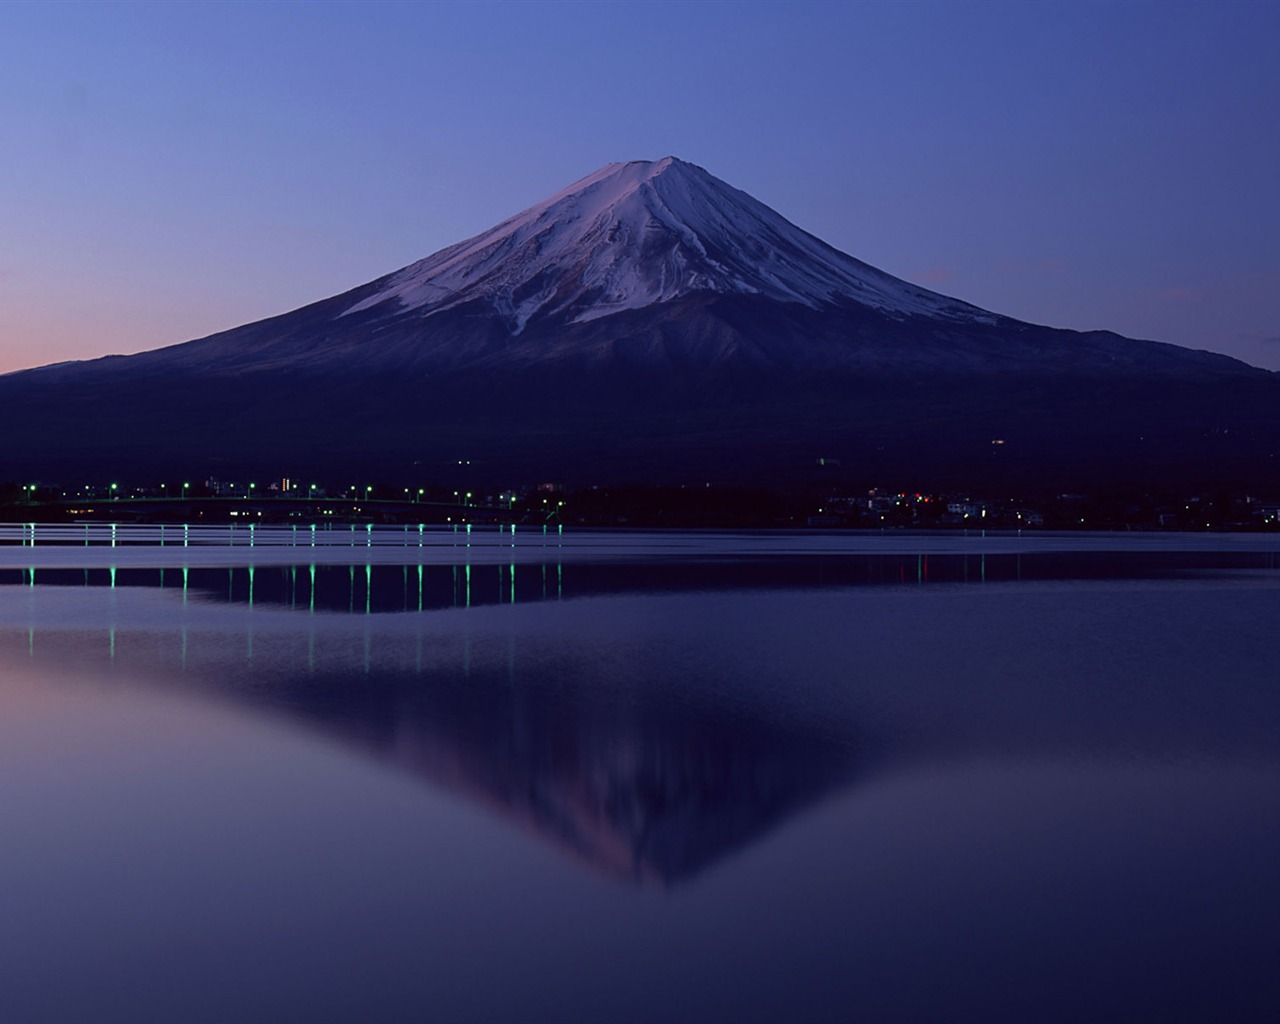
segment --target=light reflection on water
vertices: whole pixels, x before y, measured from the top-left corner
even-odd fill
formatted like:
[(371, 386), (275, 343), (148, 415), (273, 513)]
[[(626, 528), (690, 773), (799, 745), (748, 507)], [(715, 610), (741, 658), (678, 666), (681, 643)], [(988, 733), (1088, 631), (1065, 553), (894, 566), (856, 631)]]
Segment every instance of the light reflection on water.
[(15, 1019), (749, 1019), (1062, 1019), (1157, 1016), (1260, 1018), (1277, 1004), (1270, 966), (1280, 949), (1279, 823), (1278, 579), (1266, 565), (1201, 559), (1049, 559), (991, 555), (975, 580), (966, 558), (898, 554), (843, 560), (503, 564), (178, 567), (142, 568), (41, 569), (0, 589), (0, 809), (6, 823), (0, 892), (8, 893), (0, 987)]
[(116, 565), (116, 551), (84, 551), (86, 565), (73, 568), (62, 564), (76, 549), (50, 547), (54, 564), (3, 567), (13, 560), (14, 549), (0, 549), (0, 585), (75, 587), (181, 588), (184, 603), (191, 597), (211, 601), (362, 614), (415, 611), (620, 594), (901, 585), (972, 584), (1043, 580), (1085, 580), (1202, 579), (1232, 572), (1271, 574), (1280, 566), (1275, 543), (1266, 537), (1253, 537), (1224, 553), (1202, 550), (1004, 550), (1003, 543), (969, 552), (839, 551), (761, 554), (728, 548), (722, 540), (681, 557), (628, 558), (624, 545), (601, 553), (601, 561), (583, 560), (581, 550), (566, 562), (558, 551), (554, 559), (532, 557), (528, 549), (518, 559), (493, 559), (491, 550), (464, 561), (308, 561), (311, 551), (276, 550), (276, 560), (239, 561), (240, 551), (203, 552), (203, 561), (189, 563), (181, 549), (177, 559), (148, 566), (146, 549), (132, 548), (130, 561)]

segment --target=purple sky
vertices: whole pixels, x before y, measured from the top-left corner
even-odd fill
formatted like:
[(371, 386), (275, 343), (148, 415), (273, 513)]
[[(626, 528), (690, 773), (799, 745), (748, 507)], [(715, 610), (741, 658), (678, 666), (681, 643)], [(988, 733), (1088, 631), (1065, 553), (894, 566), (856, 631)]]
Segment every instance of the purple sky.
[(669, 3), (607, 4), (9, 4), (0, 9), (0, 370), (162, 346), (276, 314), (355, 286), (489, 227), (609, 161), (680, 156), (747, 191), (824, 240), (884, 270), (998, 312), (1059, 327), (1096, 328), (1226, 352), (1262, 366), (1280, 367), (1280, 3), (1008, 4)]

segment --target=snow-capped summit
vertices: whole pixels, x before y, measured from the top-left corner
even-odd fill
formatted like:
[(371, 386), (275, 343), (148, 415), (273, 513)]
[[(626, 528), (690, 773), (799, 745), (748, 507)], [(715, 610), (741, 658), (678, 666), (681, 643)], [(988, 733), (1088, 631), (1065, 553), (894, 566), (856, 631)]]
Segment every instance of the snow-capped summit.
[(997, 318), (977, 308), (901, 281), (837, 250), (794, 225), (768, 207), (697, 166), (669, 156), (660, 160), (609, 164), (553, 196), (473, 238), (448, 247), (377, 282), (375, 290), (347, 309), (347, 314), (369, 311), (390, 303), (387, 313), (428, 315), (478, 300), (490, 306), (518, 334), (533, 317), (554, 316), (576, 324), (702, 292), (756, 295), (817, 309), (851, 300), (892, 316), (923, 315), (960, 322), (990, 322)]

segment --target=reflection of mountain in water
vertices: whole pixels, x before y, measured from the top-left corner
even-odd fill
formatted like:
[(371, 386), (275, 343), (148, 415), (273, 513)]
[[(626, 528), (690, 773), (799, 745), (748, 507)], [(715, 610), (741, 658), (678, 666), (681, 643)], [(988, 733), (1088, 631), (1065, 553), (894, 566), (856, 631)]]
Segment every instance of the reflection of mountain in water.
[[(617, 650), (619, 633), (576, 628), (550, 637), (518, 631), (523, 618), (480, 606), (624, 593), (707, 592), (702, 614), (716, 615), (716, 591), (956, 583), (1019, 579), (1166, 578), (1248, 565), (1248, 557), (1178, 553), (1040, 555), (853, 555), (769, 560), (716, 558), (602, 564), (269, 566), (210, 569), (39, 569), (35, 579), (15, 569), (0, 578), (58, 606), (63, 588), (118, 588), (111, 596), (111, 620), (135, 607), (132, 630), (147, 631), (147, 605), (129, 601), (130, 592), (163, 585), (180, 610), (181, 635), (150, 633), (136, 646), (108, 625), (92, 656), (133, 677), (199, 681), (212, 692), (282, 712), (435, 785), (475, 800), (612, 876), (671, 883), (688, 878), (754, 841), (852, 777), (855, 744), (847, 710), (787, 704), (791, 663), (760, 665), (758, 677), (743, 681), (733, 658), (628, 640)], [(557, 611), (556, 622), (584, 625), (610, 605), (591, 601)], [(24, 657), (55, 657), (60, 644), (42, 642), (32, 628), (20, 638)], [(859, 737), (858, 768), (867, 773), (874, 751)], [(417, 612), (470, 605), (472, 610), (442, 616)], [(811, 704), (831, 688), (800, 687)], [(241, 609), (230, 617), (211, 606), (220, 603)]]
[(486, 805), (610, 875), (672, 883), (692, 876), (764, 834), (847, 779), (852, 769), (847, 744), (829, 734), (797, 723), (677, 702), (661, 680), (649, 694), (602, 692), (589, 678), (513, 678), (497, 670), (446, 680), (400, 675), (299, 679), (272, 692), (272, 701), (414, 774)]

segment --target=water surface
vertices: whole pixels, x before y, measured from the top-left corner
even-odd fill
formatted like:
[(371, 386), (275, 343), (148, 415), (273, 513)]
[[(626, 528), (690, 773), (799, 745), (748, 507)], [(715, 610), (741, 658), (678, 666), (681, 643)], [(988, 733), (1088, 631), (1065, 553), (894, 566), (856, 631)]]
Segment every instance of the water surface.
[(1115, 538), (1018, 546), (1003, 536), (956, 551), (954, 540), (826, 539), (669, 535), (550, 551), (365, 552), (359, 560), (313, 561), (311, 552), (210, 553), (0, 548), (0, 1019), (25, 1021), (708, 1020), (1275, 1019), (1280, 948), (1280, 645), (1280, 574), (1266, 540), (1116, 544)]

